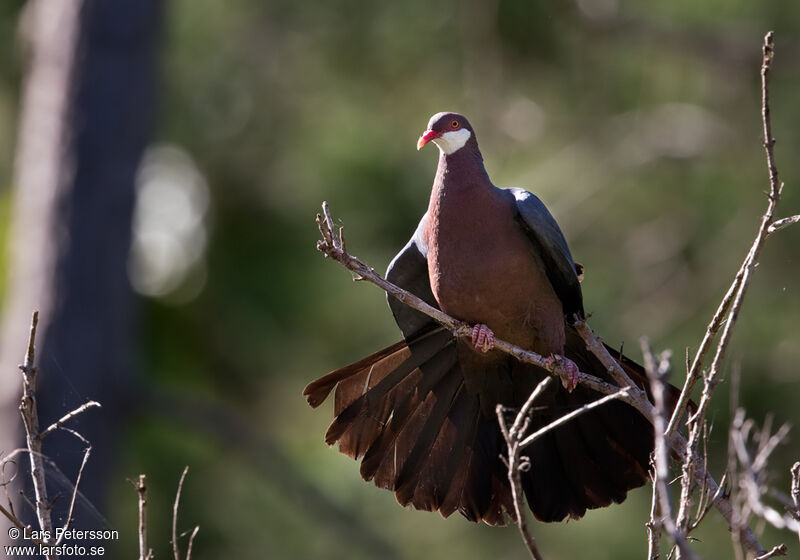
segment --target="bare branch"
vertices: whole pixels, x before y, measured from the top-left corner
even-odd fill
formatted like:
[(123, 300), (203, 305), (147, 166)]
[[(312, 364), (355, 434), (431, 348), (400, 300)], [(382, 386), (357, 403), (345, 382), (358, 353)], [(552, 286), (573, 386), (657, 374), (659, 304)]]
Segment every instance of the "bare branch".
[(191, 560), (192, 549), (194, 540), (199, 530), (199, 526), (195, 526), (190, 536), (187, 548), (187, 552), (185, 560)]
[(762, 555), (756, 557), (754, 560), (768, 560), (775, 557), (781, 556), (785, 556), (788, 554), (788, 550), (785, 544), (781, 544), (775, 546), (768, 552)]
[(152, 556), (152, 550), (147, 547), (147, 498), (146, 475), (140, 473), (138, 481), (135, 485), (138, 496), (138, 521), (139, 560), (149, 560)]
[(643, 337), (640, 342), (644, 358), (645, 369), (654, 399), (654, 412), (653, 419), (655, 442), (654, 458), (655, 466), (653, 476), (654, 491), (653, 499), (658, 498), (658, 506), (652, 505), (651, 511), (659, 511), (660, 515), (652, 520), (659, 527), (663, 527), (670, 536), (684, 558), (696, 560), (698, 558), (689, 546), (686, 533), (679, 530), (673, 519), (668, 486), (669, 470), (669, 455), (667, 449), (667, 443), (664, 437), (667, 412), (665, 401), (665, 383), (669, 373), (669, 367), (668, 356), (661, 355), (657, 361), (647, 339)]
[(70, 503), (66, 520), (63, 525), (63, 530), (60, 537), (56, 541), (56, 546), (62, 543), (67, 531), (69, 528), (73, 520), (73, 515), (76, 499), (79, 491), (79, 487), (85, 467), (88, 461), (92, 449), (90, 445), (85, 450), (76, 478), (71, 497)]
[(774, 221), (768, 228), (768, 234), (772, 234), (793, 224), (800, 222), (800, 215), (795, 215), (790, 217), (785, 218)]
[(619, 364), (607, 350), (600, 337), (594, 333), (585, 320), (579, 320), (574, 323), (575, 329), (583, 339), (588, 349), (597, 358), (619, 385), (619, 387), (629, 387), (628, 397), (621, 399), (640, 411), (651, 423), (653, 416), (653, 407), (647, 398), (646, 392), (635, 384)]
[(784, 515), (763, 502), (765, 472), (769, 456), (774, 450), (777, 445), (783, 441), (788, 433), (788, 428), (785, 424), (772, 436), (766, 437), (762, 435), (758, 453), (753, 459), (747, 448), (747, 442), (753, 425), (752, 421), (745, 420), (745, 413), (743, 409), (738, 409), (731, 430), (731, 441), (741, 468), (739, 475), (739, 485), (744, 494), (747, 508), (754, 514), (779, 529), (788, 529), (800, 534), (800, 520), (796, 519), (790, 512)]
[[(29, 530), (29, 528), (22, 524), (16, 516), (12, 512), (0, 505), (0, 511), (15, 527), (21, 531)], [(42, 546), (47, 546), (47, 543), (30, 535), (29, 539), (36, 544)]]
[(519, 437), (523, 430), (523, 426), (528, 420), (530, 411), (535, 401), (548, 386), (550, 382), (551, 378), (547, 377), (537, 384), (534, 390), (529, 397), (520, 410), (510, 430), (504, 431), (504, 435), (508, 433), (508, 437), (515, 439)]
[[(23, 394), (19, 408), (22, 416), (31, 466), (31, 476), (34, 488), (35, 500), (35, 509), (39, 525), (46, 535), (53, 535), (53, 529), (50, 511), (51, 505), (48, 500), (41, 449), (41, 441), (36, 437), (39, 433), (39, 422), (35, 391), (37, 370), (34, 365), (35, 353), (35, 340), (38, 321), (38, 311), (34, 311), (32, 316), (30, 332), (25, 360), (23, 364), (19, 366), (23, 376)], [(49, 537), (46, 542), (52, 542)]]
[[(497, 404), (496, 411), (498, 422), (507, 444), (508, 454), (506, 464), (508, 468), (508, 477), (511, 484), (512, 495), (515, 511), (516, 522), (524, 543), (532, 558), (536, 560), (544, 559), (528, 526), (526, 512), (523, 505), (522, 488), (520, 470), (520, 449), (519, 440), (511, 435), (511, 431), (507, 427), (504, 416), (504, 406)], [(524, 420), (533, 402), (547, 386), (551, 378), (547, 377), (536, 386), (518, 415), (512, 427), (526, 423)]]
[(20, 530), (24, 530), (25, 526), (21, 523), (13, 513), (1, 505), (0, 506), (0, 512), (15, 526)]
[(782, 187), (778, 178), (778, 171), (775, 163), (774, 152), (774, 148), (775, 140), (772, 135), (772, 131), (769, 98), (769, 75), (774, 57), (774, 32), (770, 31), (765, 35), (762, 50), (762, 63), (761, 70), (762, 92), (762, 115), (764, 142), (765, 151), (770, 183), (770, 198), (779, 199)]
[(181, 560), (177, 534), (177, 526), (178, 512), (180, 500), (183, 484), (189, 468), (188, 464), (184, 469), (180, 478), (173, 507), (172, 530), (172, 540), (174, 560)]
[(725, 320), (727, 312), (733, 299), (739, 288), (749, 257), (749, 252), (748, 255), (737, 273), (732, 283), (707, 327), (706, 331), (689, 369), (677, 404), (671, 417), (665, 436), (669, 438), (671, 434), (677, 431), (678, 426), (686, 412), (690, 401), (692, 392), (701, 375), (704, 359), (717, 333)]
[(652, 492), (650, 518), (646, 525), (648, 536), (648, 560), (657, 560), (660, 556), (660, 542), (662, 530), (662, 523), (660, 519), (662, 515), (660, 508), (658, 496), (659, 494), (657, 485), (655, 483), (655, 471), (651, 472), (652, 482)]
[(69, 428), (63, 427), (61, 427), (61, 430), (71, 434), (78, 439), (88, 447), (91, 447), (91, 445), (87, 439), (78, 432), (75, 430)]
[(672, 510), (667, 483), (669, 476), (669, 458), (664, 433), (666, 423), (665, 418), (667, 413), (664, 401), (664, 385), (668, 369), (663, 370), (657, 366), (654, 354), (647, 338), (641, 337), (640, 343), (644, 359), (644, 366), (654, 399), (654, 415), (653, 419), (655, 443), (653, 483), (655, 487), (653, 499), (658, 498), (658, 508), (651, 506), (651, 511), (657, 509), (661, 512), (661, 518), (654, 520), (657, 525), (662, 525), (664, 518), (672, 518)]
[[(724, 473), (719, 483), (719, 487), (712, 494), (707, 487), (704, 494), (706, 497), (706, 502), (702, 506), (698, 508), (698, 512), (695, 519), (688, 528), (688, 532), (690, 533), (697, 528), (709, 512), (714, 506), (716, 500), (721, 497), (727, 481), (728, 473)], [(704, 479), (703, 482), (707, 486), (708, 479)]]
[(90, 401), (68, 413), (37, 435), (37, 439), (40, 441), (42, 440), (54, 431), (62, 427), (65, 423), (89, 409), (95, 407), (101, 407), (100, 403), (94, 401)]
[(606, 403), (612, 400), (619, 399), (627, 395), (628, 388), (624, 388), (613, 394), (605, 396), (597, 400), (582, 406), (561, 417), (538, 430), (520, 442), (520, 447), (526, 447), (545, 434), (554, 429), (593, 409)]
[(791, 498), (793, 502), (795, 510), (795, 518), (800, 519), (800, 462), (797, 462), (792, 465), (791, 472), (792, 479), (791, 486)]

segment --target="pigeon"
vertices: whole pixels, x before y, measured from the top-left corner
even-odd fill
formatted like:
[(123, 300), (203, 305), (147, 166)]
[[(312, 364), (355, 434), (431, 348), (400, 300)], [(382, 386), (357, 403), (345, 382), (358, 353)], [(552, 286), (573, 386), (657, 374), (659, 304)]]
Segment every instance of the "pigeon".
[[(507, 469), (501, 458), (507, 450), (495, 413), (498, 403), (514, 414), (548, 372), (493, 348), (495, 337), (560, 361), (569, 373), (567, 386), (551, 383), (534, 404), (530, 429), (536, 430), (603, 395), (575, 383), (579, 370), (613, 383), (606, 369), (588, 350), (573, 325), (585, 317), (580, 279), (583, 267), (575, 263), (559, 226), (540, 198), (522, 188), (496, 188), (486, 172), (473, 127), (462, 114), (445, 112), (434, 115), (417, 143), (418, 150), (432, 142), (440, 151), (428, 208), (410, 240), (389, 265), (386, 279), (452, 316), (473, 326), (471, 338), (456, 337), (429, 317), (390, 297), (388, 302), (404, 340), (310, 383), (303, 392), (312, 408), (320, 405), (334, 389), (334, 417), (324, 441), (360, 462), (362, 478), (394, 493), (399, 504), (448, 516), (457, 511), (471, 521), (500, 526), (516, 518)], [(652, 424), (631, 406), (615, 399), (551, 431), (521, 451), (529, 467), (520, 474), (527, 504), (537, 520), (551, 522), (581, 518), (588, 510), (622, 502), (629, 491), (648, 482), (654, 437)], [(644, 368), (607, 346), (639, 388), (648, 388)], [(671, 402), (677, 398), (675, 387), (670, 387)]]

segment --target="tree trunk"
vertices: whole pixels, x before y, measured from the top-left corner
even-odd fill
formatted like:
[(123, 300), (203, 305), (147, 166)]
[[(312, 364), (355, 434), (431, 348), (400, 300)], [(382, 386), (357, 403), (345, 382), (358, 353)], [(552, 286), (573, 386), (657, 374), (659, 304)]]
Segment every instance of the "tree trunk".
[[(162, 0), (30, 0), (23, 18), (29, 41), (27, 76), (23, 90), (15, 171), (8, 287), (4, 300), (0, 344), (0, 449), (6, 452), (21, 445), (18, 406), (20, 380), (16, 366), (22, 359), (32, 309), (39, 309), (41, 322), (37, 356), (40, 371), (39, 408), (42, 427), (89, 399), (98, 400), (104, 408), (89, 411), (73, 425), (92, 443), (93, 449), (80, 489), (95, 507), (104, 511), (104, 490), (113, 467), (125, 417), (131, 408), (135, 369), (135, 299), (128, 281), (126, 267), (130, 243), (136, 170), (151, 133), (155, 99), (156, 55)], [(53, 496), (62, 495), (55, 505), (54, 523), (63, 515), (69, 496), (66, 480), (74, 481), (84, 445), (64, 432), (48, 437), (43, 450), (59, 467), (48, 474)], [(78, 519), (78, 526), (99, 529), (97, 519)]]

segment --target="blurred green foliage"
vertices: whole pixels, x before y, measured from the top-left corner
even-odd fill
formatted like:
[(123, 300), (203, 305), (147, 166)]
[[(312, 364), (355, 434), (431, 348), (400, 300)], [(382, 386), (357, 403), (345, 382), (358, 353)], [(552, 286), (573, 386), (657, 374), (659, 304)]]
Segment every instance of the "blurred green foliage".
[[(436, 159), (432, 149), (417, 154), (414, 143), (433, 112), (463, 111), (475, 125), (490, 175), (500, 186), (525, 186), (542, 197), (562, 225), (576, 259), (587, 267), (583, 290), (593, 326), (613, 346), (625, 341), (628, 353), (638, 357), (638, 338), (646, 334), (657, 348), (673, 348), (677, 381), (681, 379), (684, 348), (693, 348), (747, 250), (764, 207), (767, 178), (761, 142), (759, 68), (761, 39), (768, 28), (776, 30), (777, 50), (771, 93), (777, 162), (786, 185), (783, 213), (800, 213), (800, 104), (800, 9), (794, 2), (589, 0), (537, 2), (523, 0), (407, 1), (175, 0), (169, 3), (164, 33), (157, 142), (177, 145), (191, 156), (210, 186), (213, 216), (205, 272), (203, 291), (187, 303), (177, 296), (144, 302), (140, 370), (160, 407), (143, 407), (130, 429), (113, 496), (112, 523), (122, 531), (125, 556), (135, 550), (135, 493), (123, 480), (142, 471), (150, 476), (150, 538), (158, 556), (167, 556), (170, 505), (183, 464), (191, 465), (184, 492), (180, 526), (201, 525), (193, 558), (525, 558), (515, 528), (495, 529), (399, 508), (391, 494), (362, 482), (356, 464), (322, 443), (331, 405), (312, 412), (299, 394), (307, 382), (399, 338), (380, 291), (351, 282), (348, 273), (316, 253), (314, 216), (324, 199), (345, 225), (349, 250), (380, 270), (407, 240), (426, 207)], [(779, 233), (764, 251), (725, 371), (742, 366), (742, 403), (759, 422), (770, 411), (779, 422), (797, 419), (800, 289), (800, 227)], [(620, 506), (590, 513), (584, 521), (533, 527), (548, 558), (643, 558), (649, 492), (642, 488)], [(0, 3), (0, 176), (9, 178), (20, 74), (14, 28), (21, 2)], [(698, 552), (705, 558), (731, 558), (725, 524), (712, 514), (699, 534)], [(724, 467), (728, 410), (725, 385), (714, 406), (711, 469), (719, 474)], [(775, 453), (775, 484), (788, 489), (788, 466), (798, 458), (793, 444)], [(0, 190), (0, 217), (6, 216), (7, 189)], [(793, 539), (768, 532), (765, 543)]]

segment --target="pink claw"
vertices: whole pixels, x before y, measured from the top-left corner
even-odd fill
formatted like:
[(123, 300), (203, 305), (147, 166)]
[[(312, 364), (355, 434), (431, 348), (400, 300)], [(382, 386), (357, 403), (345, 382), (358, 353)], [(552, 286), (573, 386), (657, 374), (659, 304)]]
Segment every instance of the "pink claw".
[(477, 324), (473, 327), (472, 334), (472, 343), (476, 350), (486, 353), (494, 347), (494, 334), (485, 324)]
[(552, 355), (545, 359), (549, 367), (554, 364), (566, 373), (566, 379), (562, 377), (562, 384), (570, 393), (574, 390), (578, 384), (580, 371), (577, 365), (571, 360), (563, 356), (557, 355)]

